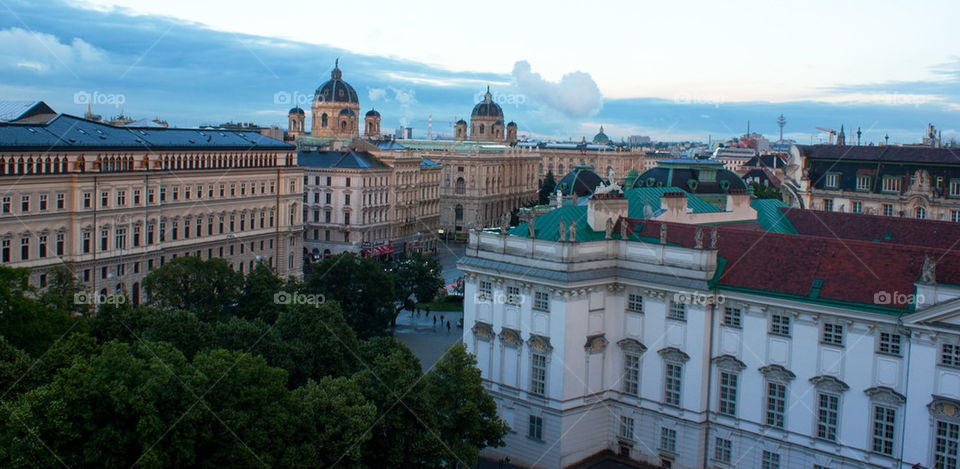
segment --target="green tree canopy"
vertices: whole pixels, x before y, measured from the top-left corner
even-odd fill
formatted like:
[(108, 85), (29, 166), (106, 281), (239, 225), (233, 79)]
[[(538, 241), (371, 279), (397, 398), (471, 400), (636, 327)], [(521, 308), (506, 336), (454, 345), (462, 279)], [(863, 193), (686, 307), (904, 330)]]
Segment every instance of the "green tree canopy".
[(393, 272), (398, 300), (402, 301), (406, 299), (413, 293), (416, 297), (418, 302), (431, 302), (436, 296), (440, 288), (444, 287), (444, 281), (442, 275), (442, 268), (435, 257), (415, 252), (404, 260), (398, 262)]
[(314, 266), (311, 273), (306, 280), (306, 291), (324, 295), (325, 300), (338, 302), (349, 325), (360, 339), (385, 335), (388, 327), (396, 314), (394, 303), (394, 287), (392, 279), (374, 259), (362, 258), (352, 253), (344, 253), (325, 259)]
[(205, 322), (228, 318), (239, 301), (243, 275), (233, 270), (224, 259), (215, 258), (204, 261), (195, 256), (182, 256), (171, 260), (149, 274), (144, 278), (143, 285), (148, 295), (151, 305), (164, 310), (180, 309), (192, 312)]
[(543, 180), (541, 181), (538, 195), (539, 197), (539, 204), (544, 205), (549, 204), (550, 198), (556, 190), (556, 181), (552, 169), (550, 169)]

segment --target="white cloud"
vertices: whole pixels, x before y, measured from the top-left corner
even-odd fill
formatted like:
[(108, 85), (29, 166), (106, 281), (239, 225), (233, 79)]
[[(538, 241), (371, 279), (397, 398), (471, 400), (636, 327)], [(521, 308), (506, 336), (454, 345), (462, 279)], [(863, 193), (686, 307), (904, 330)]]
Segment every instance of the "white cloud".
[(532, 72), (530, 64), (526, 61), (517, 61), (514, 66), (512, 74), (513, 78), (521, 92), (534, 101), (540, 102), (572, 118), (590, 117), (602, 108), (602, 96), (597, 85), (588, 73), (577, 71), (564, 74), (558, 82), (553, 82), (543, 79), (539, 73)]
[(407, 106), (412, 105), (417, 103), (415, 96), (415, 91), (411, 89), (402, 89), (391, 87), (388, 88), (394, 93), (393, 99), (402, 105)]
[(0, 57), (4, 62), (16, 64), (17, 67), (43, 72), (62, 67), (71, 69), (104, 62), (106, 57), (106, 52), (78, 38), (74, 38), (68, 43), (61, 42), (58, 38), (50, 34), (30, 32), (21, 28), (14, 27), (0, 31)]
[(370, 88), (368, 92), (368, 96), (371, 101), (377, 101), (386, 98), (387, 93), (385, 89), (379, 88)]

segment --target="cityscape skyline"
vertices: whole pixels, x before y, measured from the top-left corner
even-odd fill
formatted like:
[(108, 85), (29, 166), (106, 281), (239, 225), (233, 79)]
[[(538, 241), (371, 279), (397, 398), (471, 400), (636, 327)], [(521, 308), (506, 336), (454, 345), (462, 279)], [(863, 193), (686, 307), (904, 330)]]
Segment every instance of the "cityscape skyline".
[[(778, 136), (777, 118), (782, 112), (788, 119), (783, 136), (803, 144), (827, 140), (815, 127), (862, 127), (864, 142), (880, 142), (889, 134), (892, 143), (917, 143), (928, 122), (942, 129), (944, 142), (956, 137), (956, 69), (947, 58), (923, 54), (928, 63), (909, 66), (899, 59), (889, 61), (914, 72), (886, 73), (870, 84), (834, 83), (806, 96), (743, 95), (737, 86), (722, 87), (725, 79), (753, 67), (731, 60), (732, 65), (708, 81), (679, 83), (670, 90), (637, 78), (631, 96), (606, 76), (610, 71), (629, 72), (628, 61), (606, 62), (599, 52), (595, 61), (562, 63), (570, 70), (558, 71), (550, 55), (523, 57), (526, 48), (498, 53), (512, 62), (484, 61), (465, 35), (462, 55), (476, 57), (474, 71), (462, 71), (461, 57), (444, 64), (412, 52), (403, 58), (389, 51), (373, 56), (359, 39), (356, 47), (345, 48), (338, 34), (319, 34), (312, 45), (298, 36), (272, 38), (269, 19), (261, 30), (243, 34), (162, 11), (154, 11), (136, 2), (120, 8), (109, 2), (65, 2), (53, 9), (12, 1), (0, 24), (0, 43), (4, 44), (8, 80), (0, 88), (3, 98), (44, 100), (61, 112), (82, 116), (87, 107), (74, 95), (87, 92), (97, 115), (112, 116), (122, 112), (137, 118), (160, 117), (179, 127), (232, 121), (284, 126), (287, 105), (278, 95), (308, 100), (340, 56), (344, 76), (358, 87), (362, 107), (383, 111), (385, 130), (402, 125), (415, 128), (415, 135), (425, 136), (431, 115), (433, 134), (452, 134), (452, 121), (463, 117), (462, 110), (488, 86), (500, 100), (508, 119), (517, 121), (521, 137), (572, 139), (592, 136), (601, 125), (614, 140), (642, 134), (661, 141), (724, 139), (744, 133), (747, 126), (773, 140)], [(690, 77), (704, 76), (702, 64), (693, 60), (683, 73)], [(795, 62), (769, 67), (791, 75)], [(806, 89), (784, 81), (782, 88)], [(647, 75), (662, 75), (661, 65)], [(111, 24), (110, 33), (98, 25)]]

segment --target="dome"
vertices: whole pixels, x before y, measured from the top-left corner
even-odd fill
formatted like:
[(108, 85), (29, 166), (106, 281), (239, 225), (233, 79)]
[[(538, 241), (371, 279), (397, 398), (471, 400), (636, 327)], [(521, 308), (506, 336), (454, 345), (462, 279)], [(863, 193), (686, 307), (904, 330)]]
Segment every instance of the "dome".
[(504, 121), (503, 120), (499, 120), (495, 122), (494, 125), (502, 125), (500, 126), (504, 125)]
[(458, 125), (465, 125), (468, 123), (465, 120), (461, 119), (460, 119), (455, 123)]
[(581, 164), (574, 166), (573, 170), (562, 178), (556, 185), (563, 195), (568, 196), (572, 193), (580, 197), (592, 194), (597, 187), (603, 182), (603, 179), (593, 171), (590, 165)]
[(343, 108), (339, 113), (339, 115), (355, 115), (354, 111), (352, 109), (348, 108)]
[(512, 121), (507, 124), (507, 127), (517, 127), (517, 124), (513, 121)]
[(331, 73), (331, 79), (320, 86), (315, 92), (314, 101), (348, 103), (359, 103), (357, 93), (351, 85), (342, 80), (342, 73), (338, 67), (338, 61)]
[(366, 113), (365, 116), (368, 117), (375, 117), (380, 118), (381, 116), (379, 112), (375, 110), (372, 109)]
[(592, 143), (597, 144), (606, 144), (610, 143), (609, 137), (605, 134), (602, 125), (599, 131), (593, 138)]
[(484, 100), (479, 103), (473, 108), (472, 115), (474, 117), (503, 117), (503, 113), (501, 108), (497, 103), (493, 102), (492, 95), (490, 92), (488, 87), (484, 96)]
[(743, 180), (733, 172), (724, 168), (722, 162), (706, 160), (667, 160), (662, 162), (655, 168), (648, 170), (636, 177), (630, 188), (653, 187), (675, 187), (694, 194), (724, 194), (732, 190), (746, 190), (746, 186)]
[(302, 108), (298, 107), (293, 107), (288, 113), (288, 115), (297, 114), (302, 116), (305, 115), (305, 111)]

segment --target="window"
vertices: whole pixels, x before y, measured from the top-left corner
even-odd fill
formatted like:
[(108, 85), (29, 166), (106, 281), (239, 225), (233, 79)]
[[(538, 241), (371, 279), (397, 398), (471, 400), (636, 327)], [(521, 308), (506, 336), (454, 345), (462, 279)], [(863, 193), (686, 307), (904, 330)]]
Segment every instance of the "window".
[(627, 304), (627, 311), (631, 312), (642, 313), (643, 311), (643, 299), (642, 295), (636, 294), (629, 294)]
[(64, 248), (65, 236), (63, 233), (58, 233), (56, 236), (56, 255), (62, 256), (64, 252)]
[(731, 416), (736, 416), (736, 400), (738, 376), (736, 374), (728, 372), (720, 372), (719, 402), (719, 413)]
[(915, 211), (915, 217), (918, 219), (925, 219), (926, 217), (926, 209), (923, 207), (917, 207)]
[(344, 204), (349, 206), (351, 202), (350, 194), (345, 194), (344, 199)]
[(741, 309), (733, 307), (725, 307), (724, 312), (723, 321), (723, 325), (730, 327), (741, 328)]
[(21, 212), (29, 212), (29, 206), (30, 204), (29, 199), (30, 199), (29, 195), (22, 195), (21, 200)]
[(47, 241), (48, 239), (46, 235), (40, 235), (38, 239), (38, 257), (42, 258), (46, 257), (47, 253)]
[(854, 201), (853, 203), (852, 201), (852, 209), (853, 213), (855, 213), (862, 214), (863, 212), (862, 202), (858, 201)]
[(0, 254), (0, 260), (4, 263), (10, 263), (10, 244), (11, 244), (9, 239), (4, 239), (0, 245), (2, 250), (2, 254)]
[(492, 300), (492, 282), (486, 281), (479, 281), (479, 290), (478, 301), (483, 302)]
[(960, 179), (951, 179), (949, 185), (949, 191), (948, 195), (951, 197), (960, 197)]
[(166, 195), (166, 190), (165, 186), (161, 186), (160, 188), (159, 197), (159, 201), (164, 203)]
[(8, 196), (3, 196), (2, 199), (2, 212), (5, 213), (10, 213), (11, 211), (11, 198)]
[(894, 216), (893, 204), (883, 204), (883, 215), (886, 216)]
[(888, 176), (883, 178), (882, 187), (883, 192), (899, 192), (902, 190), (903, 178), (902, 176)]
[(775, 314), (770, 317), (770, 333), (787, 337), (790, 337), (790, 316), (786, 316), (781, 314)]
[(667, 314), (667, 318), (680, 321), (685, 321), (686, 304), (681, 302), (675, 301), (671, 301), (669, 309)]
[(861, 191), (866, 191), (870, 190), (871, 176), (867, 175), (858, 175), (856, 181), (856, 190)]
[(661, 427), (660, 443), (659, 448), (660, 450), (672, 453), (676, 451), (676, 430), (664, 427)]
[(896, 415), (895, 409), (874, 404), (873, 421), (872, 451), (887, 455), (893, 455)]
[(86, 208), (90, 208), (92, 203), (91, 201), (92, 197), (92, 194), (88, 192), (84, 192), (86, 193), (83, 193), (83, 207)]
[(960, 367), (960, 346), (952, 344), (943, 344), (942, 349), (941, 364), (947, 366)]
[(529, 415), (528, 437), (537, 440), (542, 440), (543, 420), (541, 416)]
[(825, 177), (825, 187), (830, 188), (837, 188), (839, 180), (839, 173), (828, 173)]
[(960, 210), (951, 210), (951, 221), (955, 223), (960, 223)]
[(841, 346), (843, 345), (843, 325), (841, 324), (827, 322), (829, 323), (824, 323), (822, 341), (823, 343)]
[(762, 462), (761, 469), (780, 469), (780, 455), (777, 453), (770, 452), (764, 450), (762, 453)]
[(934, 468), (955, 469), (960, 463), (960, 454), (958, 454), (958, 447), (960, 447), (960, 424), (937, 420), (935, 423)]
[(65, 194), (63, 193), (58, 193), (57, 196), (56, 207), (59, 211), (60, 210), (64, 209), (65, 205)]
[(533, 307), (534, 310), (545, 311), (549, 311), (549, 294), (545, 292), (536, 292)]
[(29, 260), (30, 242), (29, 238), (21, 238), (21, 260)]
[(118, 191), (117, 194), (117, 206), (124, 206), (125, 204), (125, 191)]
[(766, 424), (774, 427), (783, 428), (785, 423), (786, 385), (782, 383), (774, 382), (767, 382), (766, 393), (766, 417), (765, 415)]
[(351, 187), (351, 178), (347, 177), (346, 179), (345, 177), (346, 187)]
[(48, 204), (48, 198), (47, 194), (41, 194), (39, 197), (39, 210), (43, 211), (47, 210)]
[(531, 359), (531, 387), (530, 392), (537, 395), (545, 395), (546, 375), (546, 355), (537, 353), (533, 353)]
[(623, 389), (626, 394), (637, 396), (639, 392), (640, 360), (640, 354), (635, 351), (627, 351), (624, 355)]
[(521, 303), (521, 299), (520, 288), (515, 286), (507, 286), (507, 295), (506, 302), (507, 304), (518, 305)]
[(664, 403), (671, 405), (680, 405), (680, 399), (682, 372), (682, 365), (673, 363), (665, 363), (664, 380)]
[(620, 420), (619, 437), (625, 440), (633, 440), (634, 436), (634, 420), (632, 417), (624, 416), (620, 416)]
[(133, 201), (134, 205), (139, 205), (141, 202), (141, 190), (136, 188), (133, 192)]
[(350, 225), (350, 213), (345, 213), (344, 216), (344, 224), (346, 225)]
[(833, 205), (833, 200), (831, 199), (824, 199), (824, 210), (827, 211), (833, 211), (834, 206)]
[(106, 251), (108, 248), (108, 237), (109, 233), (108, 230), (104, 229), (105, 230), (101, 230), (100, 251)]
[(878, 351), (885, 354), (900, 355), (901, 353), (901, 335), (889, 332), (879, 332)]
[(82, 235), (82, 253), (89, 253), (91, 249), (91, 232), (84, 232)]
[(729, 464), (731, 462), (732, 450), (732, 441), (730, 440), (717, 437), (715, 440), (715, 446), (714, 459), (721, 462)]
[(839, 396), (826, 393), (818, 393), (817, 398), (818, 413), (817, 414), (817, 437), (828, 440), (836, 441), (837, 433), (839, 402)]
[(464, 178), (461, 177), (456, 180), (456, 186), (455, 190), (456, 194), (460, 195), (465, 194), (465, 182)]

